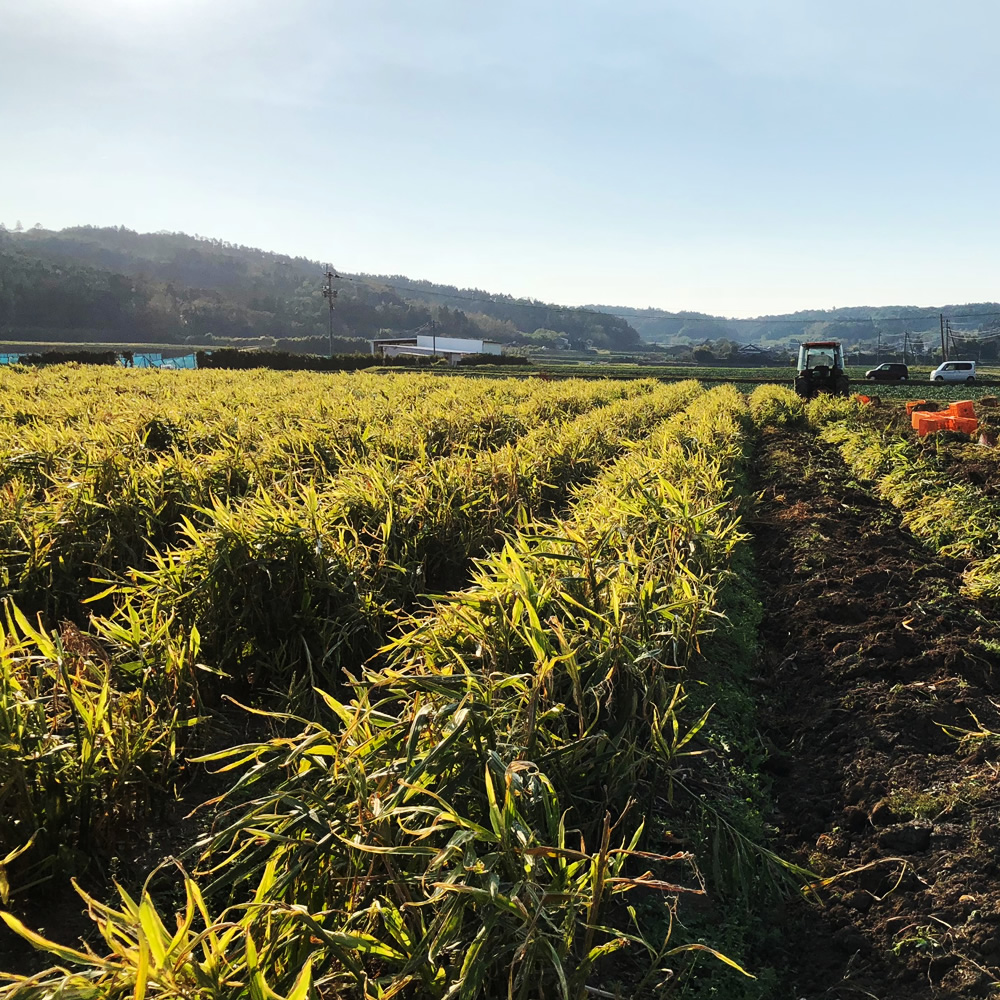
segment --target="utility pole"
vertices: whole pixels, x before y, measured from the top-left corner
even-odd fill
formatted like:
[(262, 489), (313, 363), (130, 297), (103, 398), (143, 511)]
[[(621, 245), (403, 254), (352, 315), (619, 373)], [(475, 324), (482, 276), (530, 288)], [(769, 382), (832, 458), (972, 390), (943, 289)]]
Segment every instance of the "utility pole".
[(881, 331), (880, 327), (876, 327), (877, 335), (876, 366), (881, 362)]
[(340, 278), (328, 264), (328, 269), (324, 274), (327, 280), (323, 288), (323, 296), (327, 299), (329, 308), (329, 353), (332, 358), (333, 354), (333, 342), (334, 338), (333, 331), (333, 315), (334, 301), (337, 297), (338, 292), (333, 286), (333, 278)]
[(942, 312), (940, 315), (941, 345), (942, 355), (942, 364), (948, 360), (947, 346), (945, 332), (945, 322), (943, 314)]

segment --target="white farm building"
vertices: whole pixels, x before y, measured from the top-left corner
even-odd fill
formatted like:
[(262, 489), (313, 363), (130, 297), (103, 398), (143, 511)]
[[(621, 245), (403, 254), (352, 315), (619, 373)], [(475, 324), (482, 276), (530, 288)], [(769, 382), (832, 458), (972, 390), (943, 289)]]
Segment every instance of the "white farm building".
[(482, 340), (442, 337), (431, 334), (415, 334), (411, 336), (378, 338), (372, 341), (372, 354), (384, 357), (410, 356), (417, 357), (444, 357), (454, 366), (462, 356), (480, 354), (500, 355), (503, 349), (499, 343), (486, 340)]

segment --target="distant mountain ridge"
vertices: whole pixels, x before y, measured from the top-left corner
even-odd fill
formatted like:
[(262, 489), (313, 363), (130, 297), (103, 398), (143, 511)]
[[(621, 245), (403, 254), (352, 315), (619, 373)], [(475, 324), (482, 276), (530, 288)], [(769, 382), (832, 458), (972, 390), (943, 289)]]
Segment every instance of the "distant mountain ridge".
[[(329, 348), (329, 314), (322, 290), (324, 263), (213, 239), (172, 232), (140, 233), (121, 227), (80, 226), (52, 232), (38, 227), (16, 233), (0, 228), (0, 339), (40, 341), (229, 344), (324, 352)], [(385, 331), (402, 332), (433, 324), (444, 335), (492, 339), (508, 344), (641, 351), (651, 344), (672, 345), (726, 340), (738, 344), (780, 345), (805, 338), (837, 338), (849, 344), (872, 342), (878, 337), (900, 339), (904, 333), (925, 340), (938, 336), (937, 313), (963, 317), (958, 328), (1000, 333), (1000, 305), (992, 302), (932, 309), (909, 306), (815, 310), (738, 320), (701, 313), (602, 305), (570, 307), (401, 276), (344, 273), (335, 284), (334, 334), (336, 350), (367, 350), (367, 341)]]
[(646, 342), (670, 344), (726, 339), (743, 344), (775, 345), (805, 339), (836, 339), (851, 344), (874, 342), (881, 338), (889, 341), (902, 339), (903, 335), (934, 343), (940, 335), (940, 316), (955, 322), (954, 332), (957, 337), (1000, 333), (1000, 302), (985, 302), (936, 307), (896, 306), (871, 307), (859, 306), (820, 310), (801, 310), (793, 313), (738, 319), (686, 311), (671, 313), (660, 310), (600, 305), (587, 306), (627, 319)]
[[(329, 314), (322, 290), (324, 263), (180, 233), (141, 234), (127, 229), (83, 226), (55, 232), (36, 228), (21, 232), (0, 231), (0, 338), (170, 342), (308, 341), (306, 346), (322, 350), (328, 345)], [(367, 340), (384, 331), (401, 332), (434, 324), (441, 334), (498, 340), (505, 343), (529, 343), (536, 330), (553, 332), (573, 346), (631, 350), (642, 346), (639, 336), (627, 321), (592, 310), (577, 309), (409, 279), (345, 273), (335, 281), (334, 333), (340, 349), (365, 349)]]

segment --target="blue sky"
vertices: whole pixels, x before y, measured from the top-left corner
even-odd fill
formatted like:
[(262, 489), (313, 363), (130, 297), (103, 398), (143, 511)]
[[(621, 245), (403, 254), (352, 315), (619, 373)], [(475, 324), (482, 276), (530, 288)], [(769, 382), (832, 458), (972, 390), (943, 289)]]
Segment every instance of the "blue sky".
[(187, 231), (333, 262), (342, 270), (393, 273), (572, 304), (597, 302), (739, 315), (850, 305), (937, 304), (1000, 299), (1000, 185), (997, 181), (1000, 5), (980, 0), (886, 2), (849, 0), (534, 0), (495, 4), (454, 0), (0, 0), (0, 221), (57, 228), (84, 223)]

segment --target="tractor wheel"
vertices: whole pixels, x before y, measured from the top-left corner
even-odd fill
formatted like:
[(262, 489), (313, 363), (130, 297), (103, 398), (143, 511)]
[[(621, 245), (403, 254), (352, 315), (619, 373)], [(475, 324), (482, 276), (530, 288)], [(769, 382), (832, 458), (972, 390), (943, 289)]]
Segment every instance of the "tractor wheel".
[(808, 378), (804, 377), (795, 377), (793, 385), (794, 391), (800, 398), (808, 399), (812, 396), (810, 382)]
[(847, 397), (850, 392), (850, 386), (849, 379), (845, 376), (841, 376), (836, 381), (834, 385), (834, 394)]

